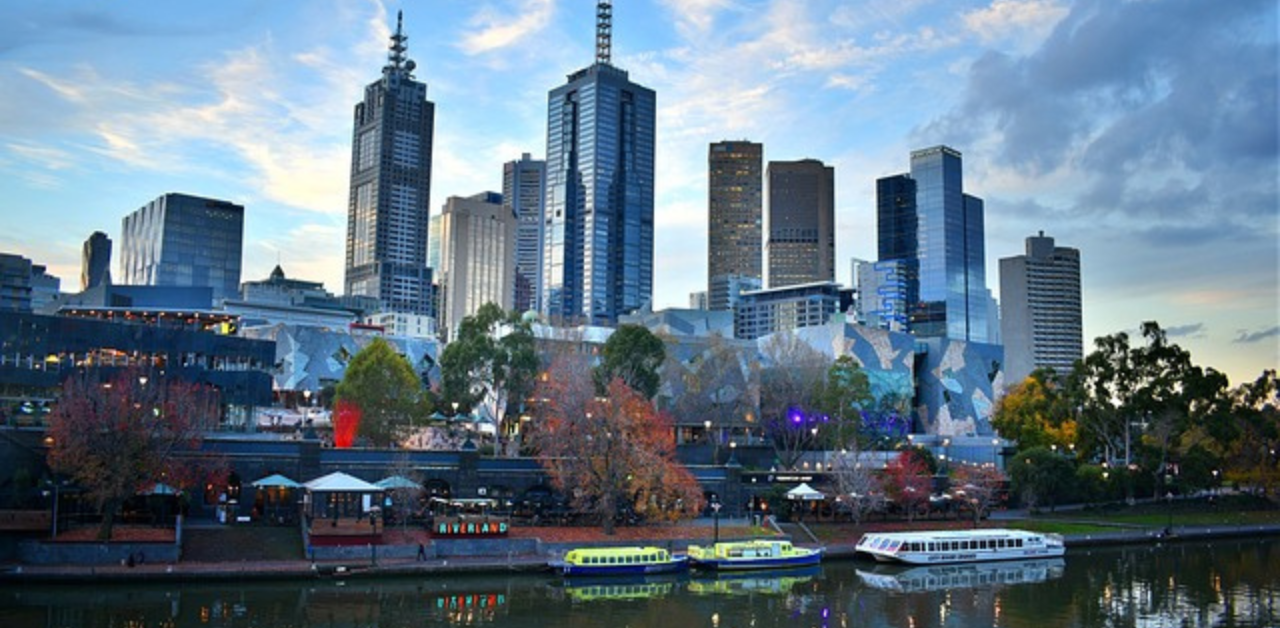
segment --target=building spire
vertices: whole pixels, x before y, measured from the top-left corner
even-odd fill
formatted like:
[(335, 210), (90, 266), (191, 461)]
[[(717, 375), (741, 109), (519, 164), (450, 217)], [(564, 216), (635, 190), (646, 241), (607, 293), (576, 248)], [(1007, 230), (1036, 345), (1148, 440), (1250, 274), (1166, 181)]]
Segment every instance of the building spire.
[(405, 54), (407, 47), (406, 43), (409, 36), (403, 34), (403, 12), (398, 10), (396, 28), (395, 32), (390, 38), (391, 42), (389, 46), (388, 63), (384, 68), (384, 74), (396, 74), (404, 78), (412, 78), (412, 72), (416, 66), (415, 62), (407, 58)]
[(611, 46), (612, 12), (611, 2), (603, 0), (597, 3), (596, 46), (596, 64), (611, 65)]

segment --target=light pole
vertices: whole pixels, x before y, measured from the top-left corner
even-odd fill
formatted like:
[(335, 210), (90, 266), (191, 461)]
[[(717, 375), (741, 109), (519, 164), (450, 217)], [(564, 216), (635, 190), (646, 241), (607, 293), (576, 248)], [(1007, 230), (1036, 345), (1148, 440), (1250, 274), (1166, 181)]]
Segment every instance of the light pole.
[(712, 465), (716, 464), (718, 460), (718, 442), (713, 437), (711, 429), (712, 422), (708, 419), (703, 421), (704, 433), (709, 443), (713, 446)]
[(718, 543), (719, 539), (719, 513), (722, 506), (717, 497), (713, 497), (710, 506), (713, 512), (714, 526), (714, 543)]

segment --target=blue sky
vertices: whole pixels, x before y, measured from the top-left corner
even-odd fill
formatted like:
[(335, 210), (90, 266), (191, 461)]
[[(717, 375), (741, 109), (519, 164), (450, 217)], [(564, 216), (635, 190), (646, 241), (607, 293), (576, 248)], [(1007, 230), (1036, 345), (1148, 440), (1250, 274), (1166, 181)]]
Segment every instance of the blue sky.
[[(706, 287), (706, 144), (729, 138), (764, 142), (767, 160), (818, 158), (836, 167), (838, 280), (847, 281), (849, 257), (875, 258), (874, 179), (907, 171), (910, 150), (944, 143), (964, 152), (966, 191), (986, 199), (987, 284), (998, 290), (998, 258), (1022, 253), (1024, 238), (1041, 230), (1083, 253), (1086, 341), (1157, 319), (1198, 363), (1224, 370), (1236, 384), (1280, 363), (1280, 227), (1277, 88), (1277, 8), (1274, 0), (993, 0), (620, 0), (614, 8), (614, 63), (659, 94), (655, 306), (686, 306), (688, 293)], [(292, 1), (163, 3), (130, 0), (109, 3), (56, 1), (9, 3), (0, 12), (0, 248), (32, 257), (77, 290), (81, 243), (96, 229), (118, 241), (121, 217), (162, 193), (177, 190), (246, 204), (244, 280), (264, 278), (278, 260), (292, 277), (320, 280), (341, 292), (352, 108), (382, 66), (396, 10), (403, 9), (410, 54), (437, 107), (432, 206), (436, 213), (447, 197), (501, 189), (501, 164), (526, 152), (544, 155), (546, 92), (594, 58), (594, 2), (587, 0)]]

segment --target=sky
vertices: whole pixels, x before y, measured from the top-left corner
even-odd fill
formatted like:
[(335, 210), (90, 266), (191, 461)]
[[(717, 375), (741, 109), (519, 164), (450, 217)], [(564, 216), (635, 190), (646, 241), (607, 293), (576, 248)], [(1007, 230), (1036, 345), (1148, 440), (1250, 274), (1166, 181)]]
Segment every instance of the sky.
[[(729, 139), (763, 142), (766, 160), (820, 159), (836, 169), (837, 281), (849, 282), (849, 258), (875, 259), (875, 178), (909, 171), (909, 151), (945, 143), (963, 153), (966, 192), (985, 198), (987, 284), (999, 295), (998, 259), (1024, 253), (1024, 239), (1040, 231), (1081, 252), (1086, 352), (1094, 339), (1156, 321), (1201, 365), (1217, 368), (1238, 384), (1280, 364), (1280, 142), (1278, 12), (1275, 0), (896, 0), (619, 0), (613, 8), (613, 62), (658, 97), (654, 307), (683, 307), (706, 283), (708, 143)], [(447, 198), (500, 189), (502, 162), (545, 154), (547, 92), (594, 59), (595, 3), (590, 0), (275, 0), (184, 3), (48, 1), (8, 3), (0, 10), (0, 250), (25, 255), (61, 278), (64, 291), (78, 291), (81, 245), (94, 230), (105, 231), (119, 247), (121, 218), (164, 192), (182, 192), (234, 201), (247, 206), (242, 280), (264, 279), (278, 262), (292, 278), (323, 281), (332, 292), (341, 293), (353, 108), (380, 72), (397, 10), (403, 10), (409, 51), (437, 111), (431, 210), (437, 214)]]

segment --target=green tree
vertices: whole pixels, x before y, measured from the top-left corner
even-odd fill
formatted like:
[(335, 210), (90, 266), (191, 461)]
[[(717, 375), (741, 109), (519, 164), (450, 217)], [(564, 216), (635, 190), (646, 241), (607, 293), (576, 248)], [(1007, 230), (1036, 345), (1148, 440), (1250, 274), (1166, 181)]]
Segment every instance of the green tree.
[(1012, 460), (1009, 470), (1014, 489), (1022, 495), (1025, 504), (1034, 509), (1047, 505), (1051, 510), (1060, 502), (1071, 497), (1074, 493), (1074, 481), (1076, 477), (1073, 461), (1067, 457), (1046, 448), (1040, 447), (1019, 452)]
[(518, 312), (506, 313), (497, 304), (489, 303), (482, 306), (474, 315), (464, 318), (459, 328), (457, 339), (447, 345), (440, 357), (442, 384), (441, 396), (447, 404), (458, 403), (460, 409), (471, 410), (480, 406), (496, 421), (498, 434), (504, 434), (506, 422), (513, 411), (518, 413), (532, 392), (539, 365), (530, 324), (522, 320)]
[(380, 337), (376, 338), (353, 357), (336, 389), (336, 402), (346, 402), (356, 405), (361, 410), (361, 420), (357, 434), (376, 446), (391, 446), (410, 428), (412, 417), (425, 411), (421, 382), (407, 359), (397, 353), (392, 346)]
[(622, 324), (610, 335), (602, 350), (602, 361), (596, 372), (597, 388), (602, 392), (614, 378), (618, 378), (634, 390), (651, 400), (657, 393), (660, 381), (658, 370), (665, 360), (666, 351), (663, 341), (642, 325), (632, 324)]
[(828, 444), (835, 450), (860, 449), (859, 437), (862, 427), (861, 411), (869, 406), (874, 400), (871, 394), (869, 379), (852, 356), (842, 355), (826, 369), (826, 377), (816, 395), (817, 409), (832, 421), (828, 431)]

